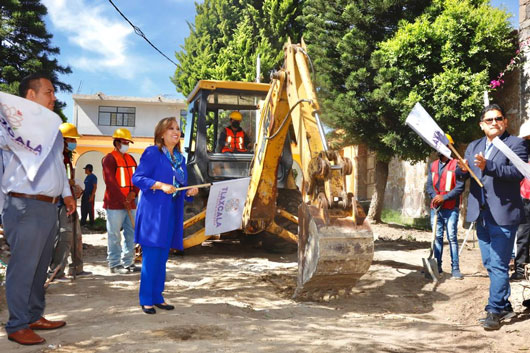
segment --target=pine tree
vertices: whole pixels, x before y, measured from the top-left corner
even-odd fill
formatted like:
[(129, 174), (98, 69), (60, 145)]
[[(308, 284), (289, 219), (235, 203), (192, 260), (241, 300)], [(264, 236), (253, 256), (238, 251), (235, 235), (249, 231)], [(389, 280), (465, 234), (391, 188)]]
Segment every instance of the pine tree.
[[(71, 73), (71, 69), (61, 65), (52, 57), (59, 54), (59, 48), (52, 46), (50, 41), (53, 36), (47, 32), (43, 18), (47, 13), (46, 7), (37, 0), (3, 0), (0, 6), (0, 91), (17, 94), (20, 80), (25, 76), (34, 72), (38, 72), (48, 75), (59, 90), (71, 92), (71, 85), (61, 82), (58, 78), (58, 74), (64, 74)], [(56, 104), (56, 110), (60, 110), (61, 103)]]

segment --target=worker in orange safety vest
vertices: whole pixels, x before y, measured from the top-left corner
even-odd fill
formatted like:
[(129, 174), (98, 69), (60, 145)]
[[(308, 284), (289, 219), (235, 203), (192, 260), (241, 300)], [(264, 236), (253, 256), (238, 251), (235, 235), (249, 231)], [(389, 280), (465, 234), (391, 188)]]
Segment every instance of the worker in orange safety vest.
[[(102, 159), (103, 177), (106, 187), (103, 202), (103, 207), (106, 211), (107, 217), (108, 249), (107, 250), (110, 273), (124, 274), (141, 271), (134, 264), (135, 256), (134, 229), (133, 220), (135, 216), (136, 206), (135, 200), (138, 193), (138, 188), (132, 184), (132, 177), (135, 171), (137, 164), (133, 157), (127, 153), (130, 143), (133, 143), (130, 131), (124, 128), (117, 128), (113, 135), (113, 142), (114, 150)], [(124, 244), (123, 249), (121, 243), (121, 228), (123, 228)]]
[(431, 199), (431, 225), (435, 228), (434, 222), (435, 212), (438, 212), (436, 231), (436, 237), (434, 255), (437, 261), (439, 274), (442, 274), (443, 234), (446, 229), (448, 239), (452, 264), (451, 279), (463, 279), (459, 269), (457, 230), (459, 214), (459, 208), (461, 195), (464, 189), (464, 181), (457, 179), (455, 173), (457, 162), (456, 158), (450, 160), (445, 156), (439, 153), (439, 158), (430, 165), (426, 189)]
[(250, 143), (249, 137), (241, 127), (242, 115), (239, 111), (234, 111), (229, 114), (230, 121), (230, 125), (222, 130), (219, 136), (217, 147), (217, 152), (228, 153), (248, 153), (248, 146)]

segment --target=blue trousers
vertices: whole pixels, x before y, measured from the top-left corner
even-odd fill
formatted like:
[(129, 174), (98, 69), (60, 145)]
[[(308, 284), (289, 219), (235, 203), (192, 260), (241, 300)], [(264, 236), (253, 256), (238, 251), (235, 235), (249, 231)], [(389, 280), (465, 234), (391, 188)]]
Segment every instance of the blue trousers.
[[(434, 255), (438, 263), (438, 269), (440, 273), (442, 270), (443, 238), (445, 229), (447, 235), (452, 264), (451, 267), (452, 270), (459, 270), (458, 242), (457, 239), (457, 228), (459, 215), (459, 211), (458, 207), (453, 209), (440, 209), (438, 212), (437, 227), (435, 244)], [(434, 227), (434, 222), (435, 210), (431, 209), (431, 226)]]
[[(134, 250), (135, 246), (134, 241), (134, 228), (128, 214), (127, 209), (106, 209), (107, 217), (108, 249), (107, 249), (109, 268), (112, 268), (120, 266), (128, 267), (134, 264)], [(131, 212), (132, 219), (134, 219), (136, 210), (132, 209)], [(123, 246), (121, 239), (121, 229), (123, 226)]]
[(8, 334), (27, 328), (29, 324), (35, 322), (43, 315), (45, 307), (45, 291), (43, 287), (47, 277), (47, 270), (51, 260), (57, 227), (58, 208), (56, 204), (25, 198), (15, 198), (9, 196), (6, 201), (3, 212), (3, 222), (6, 239), (10, 247), (11, 255), (7, 268), (6, 281), (6, 297), (9, 313), (9, 319), (6, 325), (6, 330)]
[(486, 210), (481, 212), (477, 221), (477, 236), (482, 257), (482, 262), (488, 273), (490, 279), (490, 283), (488, 303), (485, 308), (486, 311), (499, 314), (502, 310), (513, 310), (509, 299), (511, 292), (509, 281), (509, 264), (514, 244), (514, 238), (519, 225), (505, 225), (501, 226), (496, 224), (489, 210)]
[(166, 274), (166, 266), (170, 248), (163, 248), (142, 246), (142, 263), (141, 278), (139, 296), (140, 305), (151, 305), (163, 303), (164, 299), (162, 293), (164, 289)]

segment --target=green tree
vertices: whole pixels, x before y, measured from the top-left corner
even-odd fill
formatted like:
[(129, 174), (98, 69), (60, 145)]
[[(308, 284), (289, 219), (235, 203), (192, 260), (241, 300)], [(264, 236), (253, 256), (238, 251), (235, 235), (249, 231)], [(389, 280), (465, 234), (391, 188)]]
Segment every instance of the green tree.
[[(420, 102), (443, 129), (459, 142), (469, 142), (480, 135), (477, 117), (483, 106), (483, 92), (489, 89), (489, 82), (506, 66), (516, 49), (517, 38), (508, 21), (509, 16), (505, 12), (490, 6), (488, 0), (435, 0), (426, 13), (413, 21), (403, 21), (394, 37), (380, 44), (380, 48), (372, 56), (372, 62), (377, 74), (374, 81), (378, 86), (368, 96), (377, 108), (373, 113), (373, 117), (360, 120), (354, 119), (348, 128), (366, 133), (375, 127), (379, 134), (366, 138), (370, 147), (379, 144), (378, 152), (385, 156), (396, 155), (404, 159), (415, 161), (423, 160), (433, 151), (403, 124), (414, 103)], [(367, 123), (372, 127), (368, 130)]]
[(304, 36), (308, 45), (308, 51), (315, 65), (319, 96), (323, 110), (323, 119), (333, 127), (343, 129), (345, 133), (344, 140), (348, 143), (362, 143), (377, 152), (376, 175), (376, 188), (368, 215), (371, 219), (380, 220), (388, 172), (388, 162), (394, 152), (380, 141), (389, 132), (377, 114), (380, 102), (372, 100), (372, 92), (379, 87), (375, 81), (377, 70), (370, 65), (373, 52), (377, 50), (381, 42), (393, 36), (398, 27), (399, 20), (413, 20), (422, 13), (431, 1), (423, 0), (307, 0), (304, 7), (302, 20), (306, 25)]
[(186, 95), (190, 93), (198, 80), (203, 79), (234, 80), (253, 81), (256, 76), (256, 59), (260, 55), (261, 69), (260, 75), (265, 81), (269, 80), (268, 73), (281, 65), (283, 57), (282, 47), (288, 37), (298, 40), (301, 36), (302, 27), (296, 22), (296, 18), (301, 14), (303, 0), (206, 0), (200, 4), (196, 4), (196, 16), (193, 24), (189, 24), (190, 34), (185, 40), (184, 46), (175, 54), (179, 64), (172, 79), (178, 91)]
[[(61, 65), (52, 57), (59, 54), (59, 48), (52, 46), (50, 41), (53, 36), (47, 32), (43, 18), (47, 13), (46, 7), (37, 0), (3, 0), (0, 6), (0, 91), (17, 94), (20, 80), (29, 73), (40, 72), (48, 75), (59, 90), (71, 92), (71, 85), (61, 82), (58, 78), (58, 74), (64, 74), (71, 73), (71, 69)], [(60, 108), (65, 105), (59, 102), (56, 106), (56, 111), (60, 113)]]
[(480, 134), (477, 117), (483, 106), (483, 92), (489, 89), (489, 83), (506, 65), (516, 50), (517, 38), (508, 21), (508, 16), (505, 12), (490, 6), (488, 1), (452, 0), (436, 0), (431, 8), (422, 16), (411, 22), (404, 22), (393, 38), (381, 44), (381, 48), (372, 56), (374, 66), (378, 71), (376, 78), (378, 88), (374, 90), (371, 99), (378, 103), (377, 115), (387, 131), (380, 139), (387, 150), (404, 159), (415, 161), (423, 160), (431, 151), (429, 147), (420, 141), (410, 129), (402, 128), (408, 113), (416, 102), (420, 102), (438, 123), (442, 129), (452, 135), (455, 141), (470, 142)]

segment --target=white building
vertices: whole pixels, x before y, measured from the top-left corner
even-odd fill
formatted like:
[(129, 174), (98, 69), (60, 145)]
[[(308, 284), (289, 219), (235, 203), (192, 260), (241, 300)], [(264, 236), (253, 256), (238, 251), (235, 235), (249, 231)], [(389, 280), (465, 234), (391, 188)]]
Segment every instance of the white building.
[(158, 121), (165, 117), (174, 116), (180, 121), (187, 115), (187, 102), (183, 99), (170, 99), (160, 96), (149, 98), (118, 96), (108, 96), (100, 92), (93, 95), (73, 95), (74, 107), (73, 123), (77, 128), (82, 137), (77, 141), (76, 153), (73, 158), (73, 163), (76, 168), (76, 176), (81, 182), (86, 177), (83, 168), (86, 164), (93, 164), (94, 172), (98, 179), (98, 186), (96, 194), (96, 209), (101, 208), (105, 187), (102, 175), (101, 160), (105, 155), (113, 150), (112, 135), (116, 128), (126, 128), (131, 132), (134, 143), (130, 145), (129, 152), (138, 162), (144, 149), (153, 143), (154, 129)]
[(144, 137), (149, 137), (153, 136), (154, 127), (159, 120), (165, 117), (172, 116), (179, 118), (187, 115), (187, 105), (185, 99), (170, 99), (160, 96), (149, 98), (118, 96), (107, 96), (101, 92), (93, 95), (73, 95), (74, 109), (73, 124), (77, 126), (78, 130), (81, 134), (111, 136), (116, 128), (120, 127), (124, 127), (130, 130), (133, 136)]

